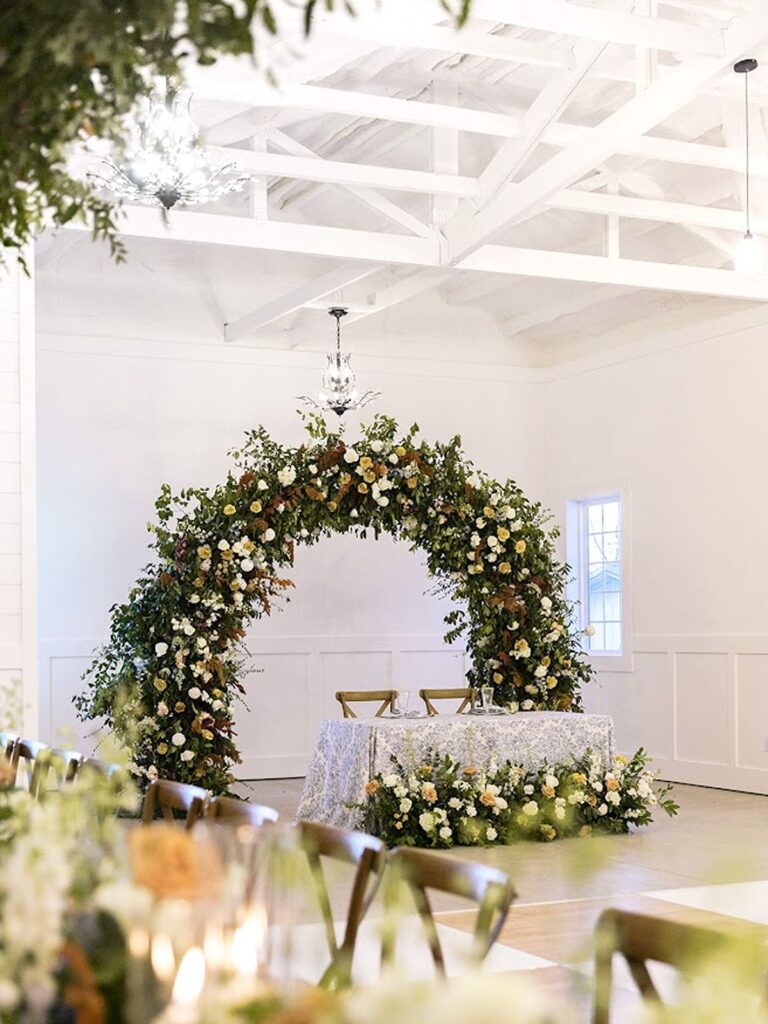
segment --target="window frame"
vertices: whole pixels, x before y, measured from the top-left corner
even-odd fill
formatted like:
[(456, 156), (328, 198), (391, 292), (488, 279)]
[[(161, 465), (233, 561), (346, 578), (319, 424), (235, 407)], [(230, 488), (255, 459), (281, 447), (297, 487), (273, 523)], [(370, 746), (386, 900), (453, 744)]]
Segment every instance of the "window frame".
[(587, 620), (589, 575), (588, 564), (588, 508), (593, 505), (614, 500), (619, 501), (620, 560), (621, 570), (621, 652), (591, 651), (583, 644), (584, 654), (598, 671), (617, 672), (634, 670), (633, 654), (630, 522), (628, 488), (614, 484), (578, 489), (578, 497), (566, 498), (566, 559), (572, 571), (567, 596), (574, 605), (574, 624), (577, 629), (583, 629), (589, 624)]

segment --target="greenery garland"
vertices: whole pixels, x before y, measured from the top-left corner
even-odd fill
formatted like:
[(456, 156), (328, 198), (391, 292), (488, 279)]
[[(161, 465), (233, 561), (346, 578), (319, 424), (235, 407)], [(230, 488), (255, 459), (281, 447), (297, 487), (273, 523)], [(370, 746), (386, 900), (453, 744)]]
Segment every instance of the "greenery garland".
[(111, 609), (111, 638), (86, 674), (88, 689), (74, 701), (82, 718), (103, 718), (132, 749), (137, 773), (197, 782), (218, 793), (227, 790), (239, 755), (233, 739), (234, 700), (245, 691), (237, 678), (246, 621), (269, 614), (274, 600), (293, 584), (280, 574), (292, 564), (296, 544), (312, 544), (332, 533), (388, 533), (424, 552), (435, 589), (458, 604), (446, 617), (448, 644), (463, 635), (470, 660), (469, 684), (494, 684), (497, 702), (526, 710), (581, 710), (579, 686), (592, 675), (578, 639), (569, 629), (570, 608), (563, 595), (569, 570), (554, 559), (554, 531), (546, 528), (548, 515), (511, 481), (500, 483), (478, 471), (462, 452), (459, 436), (442, 445), (417, 440), (417, 425), (401, 436), (395, 420), (378, 415), (353, 445), (316, 416), (307, 417), (309, 441), (296, 448), (279, 445), (262, 427), (248, 434), (242, 448), (233, 453), (238, 471), (215, 489), (192, 488), (174, 496), (165, 484), (156, 505), (158, 523), (151, 526), (156, 561), (145, 569), (126, 602)]
[(455, 845), (486, 846), (511, 843), (521, 839), (547, 841), (570, 836), (590, 837), (594, 832), (625, 833), (651, 823), (653, 808), (657, 806), (673, 817), (680, 807), (668, 797), (669, 785), (653, 792), (654, 775), (648, 768), (649, 758), (641, 747), (630, 760), (618, 754), (609, 766), (593, 753), (555, 765), (543, 765), (537, 770), (527, 770), (511, 763), (486, 769), (468, 765), (464, 767), (450, 757), (432, 753), (421, 766), (406, 768), (393, 758), (393, 771), (378, 774), (367, 783), (365, 800), (358, 807), (362, 813), (362, 827), (394, 847), (399, 845), (447, 849)]

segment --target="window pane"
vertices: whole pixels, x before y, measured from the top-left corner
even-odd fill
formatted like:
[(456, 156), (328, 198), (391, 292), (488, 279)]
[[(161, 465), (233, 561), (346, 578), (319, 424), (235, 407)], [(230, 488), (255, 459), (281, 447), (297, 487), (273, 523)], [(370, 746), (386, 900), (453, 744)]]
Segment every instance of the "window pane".
[(603, 650), (615, 652), (621, 651), (622, 644), (621, 639), (621, 627), (619, 623), (607, 624), (605, 627), (605, 646)]
[(617, 592), (611, 593), (606, 593), (604, 597), (604, 619), (608, 621), (621, 622), (621, 594)]
[(618, 561), (611, 563), (607, 563), (603, 566), (605, 583), (604, 589), (607, 591), (621, 591), (621, 565)]
[(620, 505), (618, 501), (607, 502), (602, 505), (603, 513), (603, 530), (607, 532), (620, 530)]
[(603, 528), (602, 523), (602, 513), (603, 505), (599, 503), (597, 504), (590, 504), (588, 507), (588, 517), (589, 531), (590, 533), (601, 532)]
[(603, 548), (605, 552), (605, 561), (618, 561), (620, 554), (620, 543), (619, 534), (615, 532), (603, 534)]
[(590, 564), (604, 561), (602, 534), (589, 537), (588, 552), (588, 559)]
[(604, 601), (602, 593), (590, 594), (589, 599), (588, 619), (591, 624), (599, 621), (603, 621), (605, 617), (604, 612)]
[(595, 634), (590, 639), (589, 649), (599, 651), (605, 649), (604, 644), (605, 639), (604, 628), (602, 624), (594, 624)]

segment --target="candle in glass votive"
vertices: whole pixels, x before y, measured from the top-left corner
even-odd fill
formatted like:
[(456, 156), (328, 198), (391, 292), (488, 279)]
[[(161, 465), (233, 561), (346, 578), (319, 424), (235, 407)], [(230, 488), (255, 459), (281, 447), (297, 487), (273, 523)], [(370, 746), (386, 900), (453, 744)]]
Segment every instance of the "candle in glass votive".
[(204, 952), (200, 947), (192, 947), (187, 951), (182, 959), (174, 982), (171, 1000), (165, 1015), (169, 1024), (192, 1024), (199, 1019), (200, 1000), (205, 984), (206, 964)]
[(265, 943), (266, 923), (263, 908), (255, 907), (250, 910), (243, 922), (233, 933), (231, 945), (231, 965), (237, 976), (255, 978), (258, 972)]
[(173, 979), (176, 968), (175, 957), (170, 937), (162, 931), (152, 937), (150, 960), (154, 973), (158, 980), (164, 983), (168, 983)]

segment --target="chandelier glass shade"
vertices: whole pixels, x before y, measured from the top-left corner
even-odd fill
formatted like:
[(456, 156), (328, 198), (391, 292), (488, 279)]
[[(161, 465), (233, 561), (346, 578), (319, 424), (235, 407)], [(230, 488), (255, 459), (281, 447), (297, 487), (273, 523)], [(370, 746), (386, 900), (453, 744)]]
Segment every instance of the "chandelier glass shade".
[(250, 180), (250, 176), (239, 171), (236, 163), (217, 160), (209, 154), (200, 142), (198, 129), (190, 115), (191, 93), (187, 90), (176, 90), (165, 81), (141, 102), (128, 128), (128, 138), (119, 161), (104, 160), (99, 168), (88, 172), (89, 180), (127, 202), (161, 207), (167, 211), (175, 207), (213, 202), (228, 194), (241, 190)]
[(341, 336), (340, 321), (348, 312), (347, 308), (333, 307), (327, 312), (336, 319), (336, 350), (327, 354), (326, 367), (322, 377), (322, 386), (316, 401), (304, 395), (300, 397), (301, 401), (323, 412), (332, 411), (340, 417), (347, 411), (362, 408), (380, 396), (379, 392), (368, 391), (360, 395), (356, 386), (356, 379), (350, 363), (351, 355), (341, 351)]

